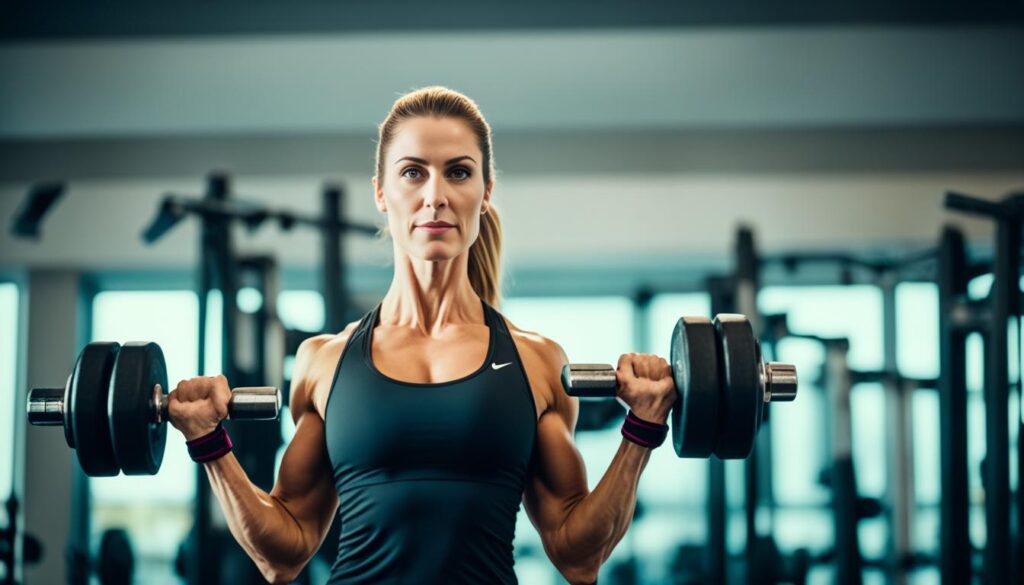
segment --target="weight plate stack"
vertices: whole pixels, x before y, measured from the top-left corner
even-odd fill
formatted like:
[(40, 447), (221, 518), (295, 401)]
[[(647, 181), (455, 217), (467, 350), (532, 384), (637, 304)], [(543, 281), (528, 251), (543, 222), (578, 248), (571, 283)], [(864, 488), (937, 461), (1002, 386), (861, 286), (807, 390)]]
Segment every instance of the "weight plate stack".
[(123, 345), (116, 361), (108, 395), (109, 431), (117, 461), (125, 475), (155, 475), (160, 468), (166, 441), (167, 424), (154, 424), (154, 388), (159, 384), (161, 393), (166, 394), (168, 385), (165, 361), (161, 350), (157, 344), (150, 342), (131, 342)]

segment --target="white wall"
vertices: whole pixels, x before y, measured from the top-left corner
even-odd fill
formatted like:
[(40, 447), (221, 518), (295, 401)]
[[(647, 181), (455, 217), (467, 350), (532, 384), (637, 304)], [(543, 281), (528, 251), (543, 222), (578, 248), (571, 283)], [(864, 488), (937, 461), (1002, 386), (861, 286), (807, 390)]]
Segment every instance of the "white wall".
[[(952, 173), (933, 172), (889, 174), (792, 174), (612, 176), (565, 176), (503, 177), (494, 195), (506, 231), (506, 256), (511, 266), (537, 265), (650, 264), (727, 255), (737, 221), (755, 225), (764, 251), (833, 248), (871, 250), (883, 247), (920, 247), (934, 242), (943, 221), (952, 220), (964, 227), (970, 237), (983, 241), (990, 234), (986, 222), (945, 213), (940, 204), (947, 188), (995, 198), (1024, 185), (1024, 172)], [(170, 191), (198, 194), (203, 190), (201, 178), (108, 179), (77, 180), (43, 224), (44, 236), (40, 242), (14, 240), (5, 232), (0, 238), (0, 265), (77, 266), (92, 268), (189, 267), (196, 259), (197, 221), (185, 221), (154, 246), (143, 246), (138, 235), (154, 215), (160, 195)], [(320, 177), (245, 177), (236, 180), (237, 191), (277, 206), (317, 212)], [(317, 238), (303, 229), (285, 235), (270, 225), (253, 236), (239, 230), (239, 249), (273, 252), (285, 266), (313, 266), (319, 255)], [(373, 204), (367, 175), (341, 177), (349, 187), (348, 215), (359, 221), (380, 222)], [(356, 264), (385, 264), (392, 252), (386, 243), (360, 238), (350, 240), (349, 257)], [(25, 184), (0, 185), (0, 220), (7, 224), (24, 194)]]

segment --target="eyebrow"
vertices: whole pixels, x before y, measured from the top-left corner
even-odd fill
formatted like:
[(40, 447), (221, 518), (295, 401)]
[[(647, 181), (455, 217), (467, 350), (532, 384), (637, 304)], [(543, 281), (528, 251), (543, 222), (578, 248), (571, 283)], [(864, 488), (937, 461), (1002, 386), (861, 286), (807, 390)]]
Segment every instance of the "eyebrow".
[[(429, 165), (428, 161), (419, 157), (406, 156), (396, 160), (393, 164), (397, 164), (405, 160), (424, 165)], [(475, 159), (467, 154), (462, 156), (456, 157), (445, 161), (444, 166), (447, 166), (467, 159), (476, 163)]]

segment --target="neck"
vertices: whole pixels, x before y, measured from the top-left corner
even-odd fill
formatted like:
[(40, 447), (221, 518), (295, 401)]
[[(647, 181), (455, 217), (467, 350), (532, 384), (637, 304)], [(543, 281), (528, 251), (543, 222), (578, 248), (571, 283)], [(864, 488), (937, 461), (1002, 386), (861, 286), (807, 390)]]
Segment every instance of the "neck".
[(450, 260), (434, 262), (410, 258), (404, 255), (396, 259), (393, 281), (382, 302), (380, 313), (380, 325), (411, 327), (419, 330), (426, 335), (437, 334), (445, 325), (470, 323), (478, 324), (484, 321), (481, 299), (472, 288), (468, 276), (468, 255), (464, 254)]

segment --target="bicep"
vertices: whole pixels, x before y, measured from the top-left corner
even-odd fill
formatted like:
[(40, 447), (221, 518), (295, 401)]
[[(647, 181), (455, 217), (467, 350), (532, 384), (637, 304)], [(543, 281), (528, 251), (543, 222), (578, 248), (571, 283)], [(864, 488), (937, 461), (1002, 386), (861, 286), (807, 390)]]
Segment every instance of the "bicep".
[(552, 409), (545, 412), (540, 418), (537, 429), (537, 445), (524, 495), (524, 506), (530, 519), (540, 534), (547, 548), (575, 505), (589, 493), (585, 465), (573, 441), (573, 432), (578, 414), (578, 400), (564, 395), (556, 399)]
[(315, 540), (313, 550), (318, 547), (329, 527), (338, 505), (338, 499), (334, 487), (330, 463), (326, 451), (324, 422), (316, 412), (305, 411), (299, 418), (294, 436), (283, 454), (276, 484), (269, 495), (278, 500), (293, 517), (302, 529), (304, 539)]
[(300, 529), (307, 552), (311, 555), (321, 544), (339, 504), (333, 481), (333, 473), (326, 447), (325, 423), (314, 403), (319, 384), (328, 379), (351, 330), (351, 326), (339, 335), (318, 335), (305, 340), (298, 349), (293, 370), (290, 402), (290, 410), (296, 425), (295, 432), (282, 457), (276, 483), (270, 494), (296, 522)]

